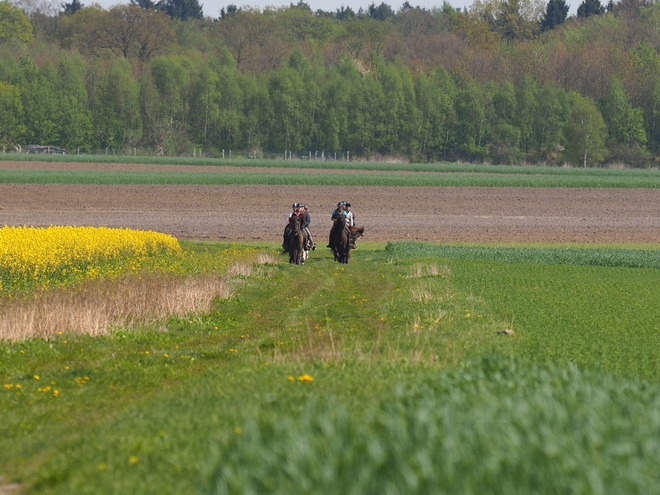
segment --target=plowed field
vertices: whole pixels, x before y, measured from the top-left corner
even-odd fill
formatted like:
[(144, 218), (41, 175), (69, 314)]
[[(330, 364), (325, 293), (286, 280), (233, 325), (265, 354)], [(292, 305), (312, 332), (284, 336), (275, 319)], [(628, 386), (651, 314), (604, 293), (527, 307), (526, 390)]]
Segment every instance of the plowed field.
[[(358, 224), (365, 227), (364, 241), (409, 240), (447, 242), (660, 242), (660, 189), (502, 188), (456, 187), (377, 187), (213, 185), (77, 185), (55, 184), (0, 184), (0, 223), (8, 225), (47, 226), (61, 225), (121, 227), (163, 232), (181, 239), (239, 241), (280, 241), (291, 202), (304, 202), (309, 205), (313, 232), (321, 245), (330, 229), (330, 214), (339, 200), (351, 202)], [(0, 168), (71, 169), (110, 168), (114, 170), (206, 170), (208, 167), (181, 167), (150, 165), (124, 165), (24, 162), (1, 162)], [(293, 169), (278, 169), (283, 173), (292, 173)]]

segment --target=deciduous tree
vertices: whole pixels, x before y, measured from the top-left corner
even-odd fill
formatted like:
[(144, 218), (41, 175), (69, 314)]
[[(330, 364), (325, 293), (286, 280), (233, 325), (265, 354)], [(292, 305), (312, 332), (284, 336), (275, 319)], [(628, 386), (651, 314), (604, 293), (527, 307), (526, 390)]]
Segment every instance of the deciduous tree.
[(127, 58), (132, 57), (145, 61), (162, 53), (165, 47), (174, 41), (174, 33), (169, 24), (169, 20), (164, 13), (153, 10), (148, 10), (132, 5), (120, 5), (90, 18), (90, 21), (81, 26), (82, 30), (82, 36), (87, 47), (97, 53), (108, 51), (115, 55)]
[(594, 166), (602, 161), (606, 154), (605, 142), (607, 134), (607, 129), (602, 117), (593, 100), (573, 92), (571, 96), (571, 106), (567, 122), (564, 129), (565, 143), (565, 158), (572, 163), (585, 167)]
[(20, 91), (17, 86), (6, 84), (0, 81), (0, 148), (4, 151), (7, 146), (12, 146), (20, 143), (20, 140), (25, 132), (25, 126), (23, 122), (23, 109), (20, 95)]
[(14, 6), (7, 1), (0, 1), (0, 43), (9, 39), (15, 39), (24, 42), (28, 42), (33, 41), (32, 26), (28, 18), (20, 8)]

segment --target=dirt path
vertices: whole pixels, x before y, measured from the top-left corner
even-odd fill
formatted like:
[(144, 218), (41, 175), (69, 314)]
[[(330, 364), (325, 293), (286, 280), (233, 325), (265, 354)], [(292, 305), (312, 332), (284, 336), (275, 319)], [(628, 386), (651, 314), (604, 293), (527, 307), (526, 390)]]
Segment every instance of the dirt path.
[[(432, 187), (209, 185), (112, 185), (0, 184), (0, 224), (37, 226), (64, 225), (121, 227), (164, 232), (181, 239), (203, 239), (237, 241), (279, 241), (291, 203), (303, 201), (309, 205), (313, 220), (312, 230), (321, 244), (330, 228), (330, 213), (340, 199), (351, 202), (359, 225), (365, 225), (365, 241), (411, 240), (444, 242), (455, 241), (478, 242), (660, 242), (660, 189), (620, 189)], [(143, 165), (135, 166), (121, 165), (124, 169), (173, 170), (172, 166)], [(53, 168), (90, 169), (90, 164), (59, 164), (47, 164)], [(113, 164), (98, 164), (98, 168), (115, 168)], [(0, 168), (10, 168), (10, 162), (0, 162)], [(15, 168), (35, 166), (18, 163)]]

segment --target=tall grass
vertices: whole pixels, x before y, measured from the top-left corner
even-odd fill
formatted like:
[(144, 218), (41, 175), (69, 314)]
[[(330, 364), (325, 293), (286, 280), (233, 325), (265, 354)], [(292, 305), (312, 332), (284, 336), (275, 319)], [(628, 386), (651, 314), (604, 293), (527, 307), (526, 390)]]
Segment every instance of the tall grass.
[(228, 297), (231, 292), (228, 277), (251, 276), (255, 265), (275, 261), (274, 255), (251, 249), (226, 249), (211, 257), (191, 244), (184, 252), (175, 239), (158, 233), (113, 229), (54, 227), (43, 229), (4, 227), (0, 233), (0, 340), (14, 341), (33, 338), (48, 338), (65, 333), (96, 335), (106, 334), (116, 327), (130, 328), (147, 325), (161, 327), (169, 317), (208, 312), (214, 299)]
[(39, 290), (32, 296), (0, 300), (0, 340), (20, 340), (34, 338), (46, 338), (65, 333), (89, 334), (93, 336), (107, 334), (115, 327), (131, 328), (150, 325), (160, 328), (168, 317), (209, 312), (213, 299), (229, 297), (230, 287), (225, 277), (221, 275), (176, 276), (168, 274), (153, 273), (141, 276), (129, 275), (111, 280), (96, 280), (73, 287), (62, 287), (47, 291)]

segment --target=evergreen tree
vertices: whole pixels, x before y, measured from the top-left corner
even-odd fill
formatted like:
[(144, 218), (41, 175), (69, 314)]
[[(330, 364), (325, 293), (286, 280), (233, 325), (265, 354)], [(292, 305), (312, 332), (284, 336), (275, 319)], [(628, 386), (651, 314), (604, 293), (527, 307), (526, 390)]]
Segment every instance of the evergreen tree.
[(549, 0), (545, 13), (541, 22), (541, 28), (544, 32), (552, 29), (564, 23), (567, 17), (569, 11), (569, 7), (565, 1), (566, 0)]
[(225, 8), (221, 8), (220, 13), (220, 18), (222, 19), (226, 19), (231, 17), (235, 17), (242, 9), (241, 9), (234, 4), (230, 4)]
[(601, 4), (600, 0), (583, 0), (577, 10), (577, 17), (585, 18), (596, 15), (600, 15), (604, 13), (605, 9)]
[(336, 19), (341, 21), (346, 19), (355, 17), (356, 15), (354, 11), (349, 7), (346, 7), (342, 6), (341, 8), (337, 10), (335, 15)]
[(79, 1), (81, 0), (73, 0), (69, 3), (63, 3), (62, 5), (63, 13), (66, 15), (71, 15), (75, 13), (84, 7), (84, 5)]
[(391, 7), (391, 6), (383, 2), (377, 6), (373, 3), (368, 6), (368, 10), (367, 12), (369, 17), (375, 20), (384, 21), (394, 16), (394, 12)]
[(201, 19), (203, 16), (203, 10), (198, 0), (164, 0), (161, 5), (160, 9), (166, 12), (171, 18), (178, 18), (184, 21), (192, 18)]

